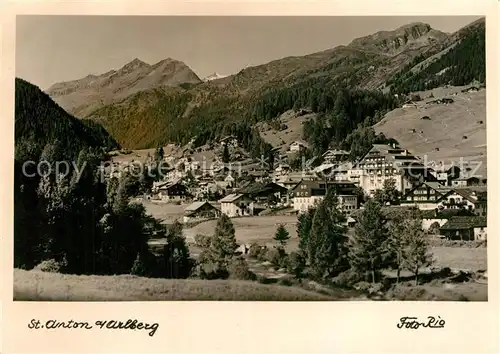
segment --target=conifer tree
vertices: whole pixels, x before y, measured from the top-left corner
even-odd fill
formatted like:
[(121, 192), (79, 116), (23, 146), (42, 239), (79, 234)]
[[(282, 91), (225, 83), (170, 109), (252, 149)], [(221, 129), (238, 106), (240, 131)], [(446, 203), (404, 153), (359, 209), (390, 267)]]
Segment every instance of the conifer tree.
[(226, 214), (222, 214), (218, 220), (216, 226), (214, 236), (213, 236), (210, 248), (210, 255), (214, 263), (216, 263), (222, 268), (227, 268), (228, 263), (232, 259), (237, 248), (237, 245), (235, 235), (235, 230), (232, 222)]
[(283, 224), (280, 224), (277, 229), (275, 233), (274, 239), (278, 244), (280, 248), (284, 249), (286, 245), (287, 242), (290, 238), (289, 232), (288, 232)]
[(298, 217), (297, 228), (297, 234), (299, 238), (299, 248), (302, 252), (307, 253), (309, 239), (312, 222), (316, 209), (314, 208), (310, 208), (304, 213), (300, 213)]
[(229, 163), (230, 159), (229, 148), (227, 142), (224, 146), (222, 156), (222, 162), (225, 163)]
[(185, 238), (182, 233), (183, 228), (181, 223), (176, 220), (168, 229), (166, 235), (167, 241), (163, 251), (163, 256), (165, 267), (165, 278), (186, 278), (190, 275), (193, 264)]
[(421, 267), (430, 266), (433, 262), (432, 254), (429, 249), (429, 244), (428, 237), (422, 229), (421, 219), (414, 217), (410, 219), (406, 219), (405, 226), (406, 239), (404, 253), (404, 261), (407, 269), (411, 271), (415, 274), (415, 285), (418, 285), (418, 280), (419, 270)]
[(347, 259), (346, 255), (347, 251), (346, 244), (347, 242), (345, 222), (345, 217), (340, 211), (338, 207), (338, 199), (333, 190), (330, 190), (325, 198), (319, 205), (313, 217), (308, 243), (307, 252), (309, 264), (313, 274), (318, 277), (323, 278), (333, 276), (347, 268)]
[(390, 253), (388, 245), (388, 233), (384, 218), (382, 213), (380, 204), (370, 199), (365, 205), (365, 208), (361, 214), (359, 221), (355, 227), (355, 235), (350, 239), (349, 246), (349, 260), (352, 268), (361, 273), (370, 272), (373, 284), (376, 280), (376, 274), (384, 265)]
[(397, 272), (397, 283), (399, 283), (401, 271), (404, 266), (406, 241), (406, 222), (407, 222), (405, 213), (399, 213), (392, 219), (389, 228), (389, 237), (388, 246), (392, 256), (393, 263), (396, 268)]

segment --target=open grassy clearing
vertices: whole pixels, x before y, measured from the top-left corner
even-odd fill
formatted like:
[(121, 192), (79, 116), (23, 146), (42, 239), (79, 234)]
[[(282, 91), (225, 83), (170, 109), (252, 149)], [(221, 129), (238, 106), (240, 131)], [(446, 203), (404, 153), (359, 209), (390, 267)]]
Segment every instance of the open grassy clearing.
[(161, 220), (165, 223), (169, 224), (173, 222), (177, 219), (182, 222), (183, 217), (185, 208), (190, 204), (186, 204), (188, 203), (180, 204), (171, 203), (148, 201), (141, 201), (145, 208), (147, 213), (156, 218)]
[[(381, 132), (388, 136), (396, 139), (402, 146), (423, 159), (427, 155), (427, 162), (433, 161), (438, 163), (442, 160), (446, 166), (453, 162), (459, 165), (461, 156), (466, 161), (470, 162), (469, 167), (474, 169), (475, 165), (480, 162), (481, 166), (476, 175), (486, 176), (486, 158), (487, 154), (486, 143), (486, 88), (476, 92), (464, 93), (460, 92), (465, 87), (447, 87), (421, 92), (420, 95), (423, 101), (417, 102), (417, 107), (399, 108), (387, 113), (383, 120), (374, 126), (376, 133)], [(441, 98), (452, 98), (454, 102), (450, 104), (425, 104), (427, 102)], [(422, 120), (423, 116), (428, 116), (431, 120)], [(430, 98), (431, 92), (435, 98)]]
[(166, 301), (170, 300), (223, 301), (325, 301), (337, 300), (333, 297), (309, 291), (296, 287), (260, 284), (255, 282), (230, 280), (190, 280), (158, 279), (144, 278), (127, 275), (113, 276), (85, 276), (67, 275), (14, 269), (14, 300), (47, 301)]
[[(298, 245), (298, 238), (296, 228), (297, 216), (279, 215), (281, 216), (265, 216), (231, 218), (235, 229), (235, 234), (237, 242), (247, 244), (254, 242), (264, 245), (274, 245), (273, 237), (279, 224), (284, 224), (286, 229), (290, 233), (290, 237), (288, 248), (291, 250), (296, 249)], [(211, 220), (199, 224), (191, 228), (184, 230), (188, 240), (193, 238), (198, 234), (213, 235), (217, 221)]]
[(432, 247), (432, 251), (436, 260), (436, 266), (443, 267), (447, 267), (461, 269), (468, 269), (472, 271), (483, 270), (487, 270), (487, 248), (485, 247), (472, 248), (450, 247)]

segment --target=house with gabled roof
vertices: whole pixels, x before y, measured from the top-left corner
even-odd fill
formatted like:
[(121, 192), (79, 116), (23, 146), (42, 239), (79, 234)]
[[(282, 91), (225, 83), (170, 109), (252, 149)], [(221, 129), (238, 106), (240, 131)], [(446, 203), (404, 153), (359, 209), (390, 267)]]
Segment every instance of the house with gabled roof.
[(158, 184), (153, 187), (153, 193), (157, 194), (158, 198), (164, 201), (182, 201), (186, 199), (189, 195), (186, 186), (182, 183), (180, 179), (177, 180), (164, 182)]
[(453, 240), (487, 240), (487, 221), (485, 217), (479, 216), (456, 216), (451, 218), (440, 228), (440, 233), (448, 239)]
[(322, 156), (324, 160), (324, 162), (328, 164), (337, 163), (345, 160), (349, 157), (350, 153), (344, 150), (334, 149), (330, 149), (332, 150), (327, 150)]
[(339, 207), (344, 212), (349, 213), (358, 208), (358, 198), (356, 192), (355, 194), (356, 187), (354, 183), (349, 181), (333, 181), (326, 183), (322, 181), (309, 181), (303, 180), (290, 190), (290, 195), (293, 199), (293, 209), (299, 213), (305, 212), (310, 208), (315, 207), (319, 202), (323, 200), (326, 195), (329, 188), (335, 188), (337, 197), (338, 197)]
[(473, 211), (478, 215), (485, 216), (487, 207), (486, 200), (486, 192), (478, 192), (464, 188), (454, 188), (443, 185), (437, 182), (423, 182), (405, 193), (400, 200), (400, 204), (406, 206), (416, 206), (422, 210), (439, 209), (437, 210), (452, 209), (463, 209)]
[(198, 220), (203, 220), (217, 218), (220, 216), (221, 212), (219, 208), (217, 207), (215, 203), (211, 203), (207, 201), (196, 201), (191, 204), (185, 208), (183, 222), (190, 222)]
[(242, 193), (234, 193), (226, 196), (219, 201), (221, 209), (220, 208), (221, 212), (229, 217), (248, 216), (253, 215), (254, 204), (254, 200), (248, 194)]

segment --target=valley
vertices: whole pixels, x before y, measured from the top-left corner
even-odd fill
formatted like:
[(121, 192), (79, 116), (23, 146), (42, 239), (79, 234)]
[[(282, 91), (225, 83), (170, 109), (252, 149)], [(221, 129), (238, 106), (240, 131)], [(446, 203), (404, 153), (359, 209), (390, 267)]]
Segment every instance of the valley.
[[(53, 85), (44, 91), (21, 78), (16, 78), (15, 133), (15, 194), (14, 295), (17, 300), (61, 301), (276, 300), (288, 301), (407, 300), (487, 301), (487, 169), (485, 55), (485, 25), (484, 18), (449, 34), (420, 22), (367, 35), (316, 53), (286, 57), (243, 69), (234, 75), (211, 74), (203, 79), (181, 60), (169, 58), (151, 64), (136, 58), (120, 68)], [(74, 162), (65, 175), (41, 167), (62, 162)]]

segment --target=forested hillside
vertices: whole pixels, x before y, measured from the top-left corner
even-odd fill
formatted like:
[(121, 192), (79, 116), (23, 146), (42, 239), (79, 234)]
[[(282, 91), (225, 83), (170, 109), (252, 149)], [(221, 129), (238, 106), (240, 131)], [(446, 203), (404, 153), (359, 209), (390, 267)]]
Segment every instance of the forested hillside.
[(459, 42), (443, 55), (433, 58), (427, 66), (420, 70), (411, 70), (416, 66), (431, 57), (430, 53), (417, 56), (414, 60), (402, 69), (393, 77), (388, 82), (392, 92), (397, 93), (408, 93), (414, 91), (422, 91), (446, 85), (459, 86), (469, 84), (475, 80), (484, 84), (486, 79), (485, 32), (485, 21), (480, 21), (464, 29), (458, 33)]
[(22, 147), (29, 144), (34, 158), (38, 158), (46, 144), (51, 143), (57, 140), (60, 148), (68, 159), (76, 158), (80, 150), (85, 147), (112, 149), (119, 147), (116, 141), (98, 124), (90, 122), (84, 122), (72, 116), (59, 106), (46, 94), (37, 87), (17, 77), (15, 89), (15, 133), (16, 153), (21, 153)]
[(174, 89), (165, 87), (142, 91), (126, 98), (120, 102), (111, 104), (92, 112), (87, 118), (101, 123), (122, 146), (133, 149), (150, 148), (170, 142), (178, 144), (184, 144), (194, 139), (196, 145), (201, 145), (230, 131), (240, 130), (243, 125), (246, 131), (257, 122), (271, 122), (281, 114), (290, 109), (308, 108), (319, 115), (319, 119), (305, 127), (304, 136), (312, 145), (315, 152), (320, 152), (330, 145), (354, 148), (356, 155), (365, 149), (356, 147), (357, 141), (354, 137), (375, 135), (368, 127), (378, 122), (383, 114), (399, 105), (405, 97), (394, 98), (395, 93), (406, 94), (412, 91), (448, 84), (456, 85), (485, 80), (485, 61), (484, 48), (485, 28), (483, 19), (451, 35), (434, 30), (428, 25), (420, 23), (407, 25), (393, 31), (385, 31), (354, 40), (351, 44), (300, 57), (288, 57), (257, 66), (246, 68), (234, 75), (196, 85), (185, 85)]
[(14, 211), (14, 267), (30, 269), (42, 262), (56, 270), (77, 274), (111, 274), (128, 273), (138, 253), (148, 255), (146, 240), (156, 228), (156, 221), (145, 215), (144, 207), (128, 203), (135, 181), (126, 175), (121, 180), (111, 179), (108, 183), (101, 177), (99, 168), (107, 150), (118, 146), (103, 128), (92, 122), (84, 123), (68, 114), (36, 87), (25, 81), (16, 79), (15, 124)]

